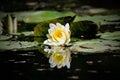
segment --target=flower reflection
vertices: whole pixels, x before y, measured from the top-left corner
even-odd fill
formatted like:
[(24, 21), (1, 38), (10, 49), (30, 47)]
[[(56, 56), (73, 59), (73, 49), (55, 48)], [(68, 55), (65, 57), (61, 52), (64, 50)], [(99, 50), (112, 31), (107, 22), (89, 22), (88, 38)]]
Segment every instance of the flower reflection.
[(59, 23), (54, 24), (52, 23), (49, 24), (50, 28), (51, 29), (48, 29), (49, 34), (47, 34), (48, 39), (44, 41), (44, 44), (51, 45), (56, 45), (54, 46), (61, 45), (65, 45), (69, 43), (70, 41), (70, 35), (71, 33), (69, 29), (69, 22), (68, 24), (67, 22), (65, 26)]
[(61, 47), (57, 46), (55, 47), (51, 47), (50, 50), (47, 46), (44, 50), (46, 53), (47, 51), (49, 55), (50, 53), (49, 61), (51, 69), (52, 68), (56, 66), (58, 67), (56, 68), (61, 68), (67, 66), (67, 68), (70, 68), (71, 57), (71, 53), (70, 53), (69, 49), (65, 48), (65, 49)]

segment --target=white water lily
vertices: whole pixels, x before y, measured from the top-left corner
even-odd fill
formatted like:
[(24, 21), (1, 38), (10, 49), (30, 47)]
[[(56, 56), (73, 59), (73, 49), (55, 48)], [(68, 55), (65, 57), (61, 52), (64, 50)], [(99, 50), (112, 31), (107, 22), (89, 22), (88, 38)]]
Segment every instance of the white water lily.
[(64, 50), (60, 47), (53, 47), (55, 48), (51, 48), (51, 55), (49, 59), (50, 67), (52, 68), (56, 66), (58, 67), (56, 68), (61, 68), (67, 66), (67, 68), (70, 68), (71, 56), (71, 54), (69, 50), (68, 49)]
[(61, 45), (65, 45), (69, 43), (70, 41), (70, 35), (71, 33), (69, 29), (69, 24), (68, 22), (65, 26), (59, 23), (56, 23), (56, 25), (52, 23), (49, 24), (50, 28), (51, 29), (48, 29), (49, 34), (47, 34), (48, 39), (44, 41), (44, 44), (51, 45), (56, 45), (54, 46)]

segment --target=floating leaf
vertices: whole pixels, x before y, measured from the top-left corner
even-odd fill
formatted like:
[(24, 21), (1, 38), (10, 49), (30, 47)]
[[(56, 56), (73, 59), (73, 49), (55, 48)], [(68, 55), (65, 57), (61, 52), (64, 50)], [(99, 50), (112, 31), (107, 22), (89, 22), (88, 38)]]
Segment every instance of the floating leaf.
[(19, 49), (23, 49), (37, 46), (39, 44), (37, 42), (33, 42), (23, 41), (0, 41), (0, 44), (3, 46), (0, 46), (0, 50), (6, 50)]
[(36, 23), (43, 22), (44, 21), (53, 19), (61, 17), (70, 16), (74, 16), (75, 14), (75, 13), (67, 11), (60, 12), (56, 11), (27, 11), (23, 12), (13, 12), (8, 14), (13, 14), (17, 17), (18, 21), (22, 21), (26, 23)]
[(92, 53), (100, 53), (109, 52), (113, 50), (119, 50), (120, 48), (120, 42), (116, 41), (108, 40), (93, 39), (92, 40), (80, 41), (75, 42), (74, 41), (73, 46), (70, 47), (71, 51), (74, 52), (79, 52)]
[(30, 36), (34, 36), (34, 31), (26, 31), (24, 32), (19, 32), (10, 34), (12, 35), (19, 36), (19, 35)]
[[(92, 21), (96, 23), (100, 23), (101, 25), (112, 24), (120, 24), (120, 22), (118, 22), (120, 19), (120, 16), (118, 15), (95, 15), (93, 16), (86, 15), (82, 16), (76, 16), (76, 20), (75, 18), (74, 22), (87, 20), (90, 21)], [(117, 21), (117, 22), (116, 22), (116, 21)]]
[(12, 36), (2, 35), (0, 35), (0, 41), (7, 40), (11, 38), (12, 38)]
[(100, 38), (104, 39), (113, 40), (120, 40), (120, 31), (116, 31), (114, 32), (108, 32), (97, 34), (100, 35), (102, 36)]

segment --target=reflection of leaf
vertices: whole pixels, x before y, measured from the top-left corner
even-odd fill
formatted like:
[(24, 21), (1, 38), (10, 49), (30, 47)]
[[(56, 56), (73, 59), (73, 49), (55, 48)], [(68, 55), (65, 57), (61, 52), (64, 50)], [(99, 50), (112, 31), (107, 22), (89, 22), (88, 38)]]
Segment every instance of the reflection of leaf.
[[(42, 38), (46, 38), (46, 34), (48, 33), (49, 25), (49, 23), (57, 23), (58, 22), (64, 25), (64, 24), (69, 23), (70, 23), (74, 20), (75, 16), (71, 17), (72, 16), (65, 16), (67, 17), (63, 17), (55, 19), (42, 22), (41, 22), (35, 26), (34, 31), (35, 40), (39, 42), (41, 42), (41, 41)], [(40, 37), (40, 38), (39, 39), (39, 37)]]
[(21, 41), (0, 41), (0, 44), (3, 46), (0, 46), (0, 50), (6, 50), (17, 49), (21, 49), (33, 47), (37, 46), (39, 44), (37, 42), (33, 42)]

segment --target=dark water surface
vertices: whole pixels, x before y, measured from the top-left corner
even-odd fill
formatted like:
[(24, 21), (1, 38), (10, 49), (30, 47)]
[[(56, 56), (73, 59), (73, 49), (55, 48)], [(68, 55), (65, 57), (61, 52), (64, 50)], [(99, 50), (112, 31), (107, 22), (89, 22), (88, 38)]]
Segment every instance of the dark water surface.
[(2, 0), (0, 3), (0, 11), (10, 12), (13, 11), (11, 12), (17, 11), (36, 10), (61, 10), (59, 11), (64, 10), (77, 10), (81, 8), (81, 6), (88, 5), (95, 7), (101, 8), (116, 9), (120, 9), (119, 2), (120, 1), (114, 0)]
[(36, 50), (32, 50), (34, 51), (8, 51), (0, 52), (0, 80), (119, 80), (120, 78), (120, 55), (119, 53), (111, 54), (113, 53), (97, 54), (85, 54), (87, 55), (79, 54), (72, 54), (72, 60), (70, 69), (68, 69), (65, 67), (61, 69), (54, 68), (50, 68), (49, 61), (48, 63), (48, 58), (46, 57), (38, 51)]

